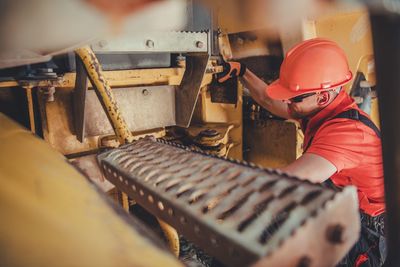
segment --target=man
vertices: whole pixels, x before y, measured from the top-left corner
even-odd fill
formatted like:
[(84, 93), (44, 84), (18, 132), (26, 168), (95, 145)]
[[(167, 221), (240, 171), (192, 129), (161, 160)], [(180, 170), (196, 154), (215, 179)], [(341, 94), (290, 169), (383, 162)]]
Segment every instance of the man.
[(280, 117), (299, 120), (304, 134), (303, 156), (282, 169), (294, 176), (314, 182), (328, 184), (332, 187), (339, 188), (349, 185), (357, 186), (361, 218), (362, 230), (360, 239), (341, 263), (340, 266), (382, 266), (386, 254), (384, 238), (384, 226), (383, 219), (385, 210), (383, 180), (383, 172), (380, 134), (379, 130), (370, 119), (368, 115), (361, 111), (343, 88), (352, 78), (345, 53), (336, 43), (325, 39), (317, 38), (299, 43), (287, 53), (281, 66), (279, 79), (268, 86), (242, 64), (236, 62), (224, 63), (224, 71), (217, 77), (220, 83), (232, 77), (240, 76), (245, 86), (257, 102), (272, 113)]

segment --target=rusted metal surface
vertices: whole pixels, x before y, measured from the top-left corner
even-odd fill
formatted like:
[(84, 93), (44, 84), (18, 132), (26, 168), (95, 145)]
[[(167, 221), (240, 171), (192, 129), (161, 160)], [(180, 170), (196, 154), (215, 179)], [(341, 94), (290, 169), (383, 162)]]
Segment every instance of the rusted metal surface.
[(176, 108), (176, 125), (183, 127), (188, 127), (191, 121), (200, 90), (206, 70), (209, 58), (209, 55), (206, 53), (197, 53), (186, 56), (186, 65), (185, 72), (181, 84), (177, 87), (176, 92), (175, 104)]
[[(100, 166), (106, 178), (148, 210), (174, 227), (197, 245), (229, 266), (245, 266), (255, 263), (259, 266), (267, 266), (271, 262), (276, 266), (298, 266), (300, 261), (306, 259), (313, 263), (310, 266), (332, 266), (344, 256), (358, 238), (359, 225), (357, 201), (354, 187), (338, 192), (282, 174), (277, 171), (261, 169), (251, 164), (230, 160), (226, 160), (187, 149), (182, 146), (151, 138), (146, 138), (99, 155)], [(342, 227), (341, 235), (344, 241), (339, 244), (330, 242), (325, 230), (332, 224)], [(274, 255), (281, 254), (284, 248), (285, 257), (280, 257), (278, 264)], [(322, 257), (324, 253), (330, 253), (330, 257)], [(338, 219), (333, 211), (341, 215)], [(315, 232), (315, 225), (319, 230)]]
[(114, 96), (112, 92), (109, 84), (103, 75), (101, 66), (95, 55), (90, 47), (83, 47), (74, 51), (81, 59), (84, 65), (87, 72), (89, 78), (101, 103), (114, 130), (120, 143), (122, 144), (129, 143), (133, 140), (133, 136), (128, 127), (126, 122), (121, 114)]

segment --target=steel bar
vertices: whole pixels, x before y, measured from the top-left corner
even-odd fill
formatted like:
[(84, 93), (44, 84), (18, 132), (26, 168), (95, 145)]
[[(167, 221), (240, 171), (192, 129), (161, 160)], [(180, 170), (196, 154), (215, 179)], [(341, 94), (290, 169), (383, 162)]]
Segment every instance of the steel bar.
[(96, 53), (127, 53), (131, 52), (140, 53), (185, 53), (194, 52), (196, 53), (203, 52), (207, 53), (208, 49), (208, 31), (198, 32), (184, 31), (178, 32), (173, 31), (169, 32), (144, 32), (135, 34), (135, 36), (115, 38), (111, 40), (101, 40), (91, 46)]
[(32, 88), (33, 90), (32, 86), (28, 85), (25, 87), (27, 99), (28, 104), (28, 108), (30, 125), (31, 132), (35, 134), (36, 133), (35, 118), (34, 110), (33, 105)]
[[(313, 266), (332, 266), (340, 260), (357, 240), (360, 227), (356, 192), (354, 188), (346, 188), (341, 193), (287, 175), (273, 170), (266, 170), (253, 165), (232, 160), (226, 160), (196, 151), (192, 151), (182, 146), (151, 138), (146, 138), (99, 155), (98, 160), (107, 179), (153, 214), (170, 224), (197, 245), (229, 266), (247, 266), (254, 263), (260, 266), (296, 266), (306, 259), (313, 262)], [(341, 230), (332, 233), (332, 228)]]
[(399, 103), (400, 99), (400, 77), (399, 73), (400, 65), (400, 15), (393, 13), (384, 13), (372, 11), (371, 20), (377, 79), (377, 89), (379, 101), (379, 109), (382, 135), (382, 139), (384, 174), (387, 217), (385, 228), (388, 246), (388, 255), (385, 266), (400, 266), (400, 256), (399, 252), (400, 244), (400, 232), (398, 228), (400, 224), (400, 166), (399, 162), (400, 156), (400, 107)]
[(73, 93), (73, 109), (75, 132), (77, 139), (81, 142), (83, 142), (85, 135), (85, 126), (86, 108), (85, 110), (86, 104), (86, 95), (88, 87), (88, 77), (85, 68), (81, 59), (76, 54), (76, 72), (75, 87)]

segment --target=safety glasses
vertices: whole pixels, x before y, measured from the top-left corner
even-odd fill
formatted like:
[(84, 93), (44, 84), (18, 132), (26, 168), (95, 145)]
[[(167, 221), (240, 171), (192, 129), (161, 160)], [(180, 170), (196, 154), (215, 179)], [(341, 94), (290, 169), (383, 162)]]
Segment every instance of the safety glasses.
[(295, 103), (299, 103), (301, 102), (306, 98), (313, 95), (318, 94), (316, 93), (308, 93), (306, 94), (300, 95), (289, 99), (290, 102)]

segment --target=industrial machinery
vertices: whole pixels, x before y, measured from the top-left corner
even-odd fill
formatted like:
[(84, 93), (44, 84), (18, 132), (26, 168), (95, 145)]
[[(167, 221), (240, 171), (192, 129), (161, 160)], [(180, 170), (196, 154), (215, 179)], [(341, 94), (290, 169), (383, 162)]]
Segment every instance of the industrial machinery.
[[(98, 0), (89, 1), (77, 0), (64, 5), (65, 9), (82, 4), (81, 17), (89, 16), (87, 21), (99, 23), (98, 17), (85, 10), (91, 5), (113, 17), (124, 17), (130, 12), (137, 17), (128, 25), (138, 25), (137, 31), (108, 35), (96, 28), (89, 37), (86, 26), (76, 33), (67, 49), (59, 49), (64, 40), (59, 40), (41, 50), (36, 49), (52, 42), (37, 41), (29, 45), (29, 53), (11, 49), (19, 39), (12, 37), (0, 55), (0, 182), (0, 208), (5, 217), (0, 224), (2, 253), (0, 265), (15, 266), (181, 266), (157, 235), (128, 211), (138, 205), (157, 218), (157, 224), (173, 253), (179, 255), (179, 238), (183, 237), (217, 260), (216, 266), (334, 266), (349, 250), (357, 240), (360, 231), (356, 189), (350, 187), (337, 192), (287, 175), (276, 169), (293, 161), (302, 154), (302, 134), (298, 123), (275, 117), (254, 102), (236, 78), (219, 85), (213, 77), (221, 71), (221, 59), (242, 61), (268, 83), (277, 78), (284, 52), (297, 42), (311, 37), (327, 37), (341, 44), (347, 54), (352, 71), (358, 77), (345, 89), (369, 108), (374, 121), (378, 123), (375, 69), (369, 17), (365, 6), (330, 5), (311, 11), (301, 7), (297, 15), (279, 23), (274, 19), (289, 1), (284, 1), (277, 7), (266, 1), (231, 1), (229, 5), (224, 1), (139, 1), (122, 9)], [(167, 14), (176, 29), (171, 29), (156, 20), (154, 29), (139, 29), (149, 19), (143, 4), (159, 16), (172, 7), (176, 15)], [(35, 137), (12, 122), (10, 118), (25, 126)], [(19, 257), (20, 251), (29, 251), (25, 257)], [(300, 6), (314, 1), (301, 0)], [(56, 5), (42, 2), (41, 7)], [(232, 14), (246, 14), (235, 19)], [(17, 15), (19, 9), (10, 3)], [(162, 2), (159, 7), (152, 2)]]

